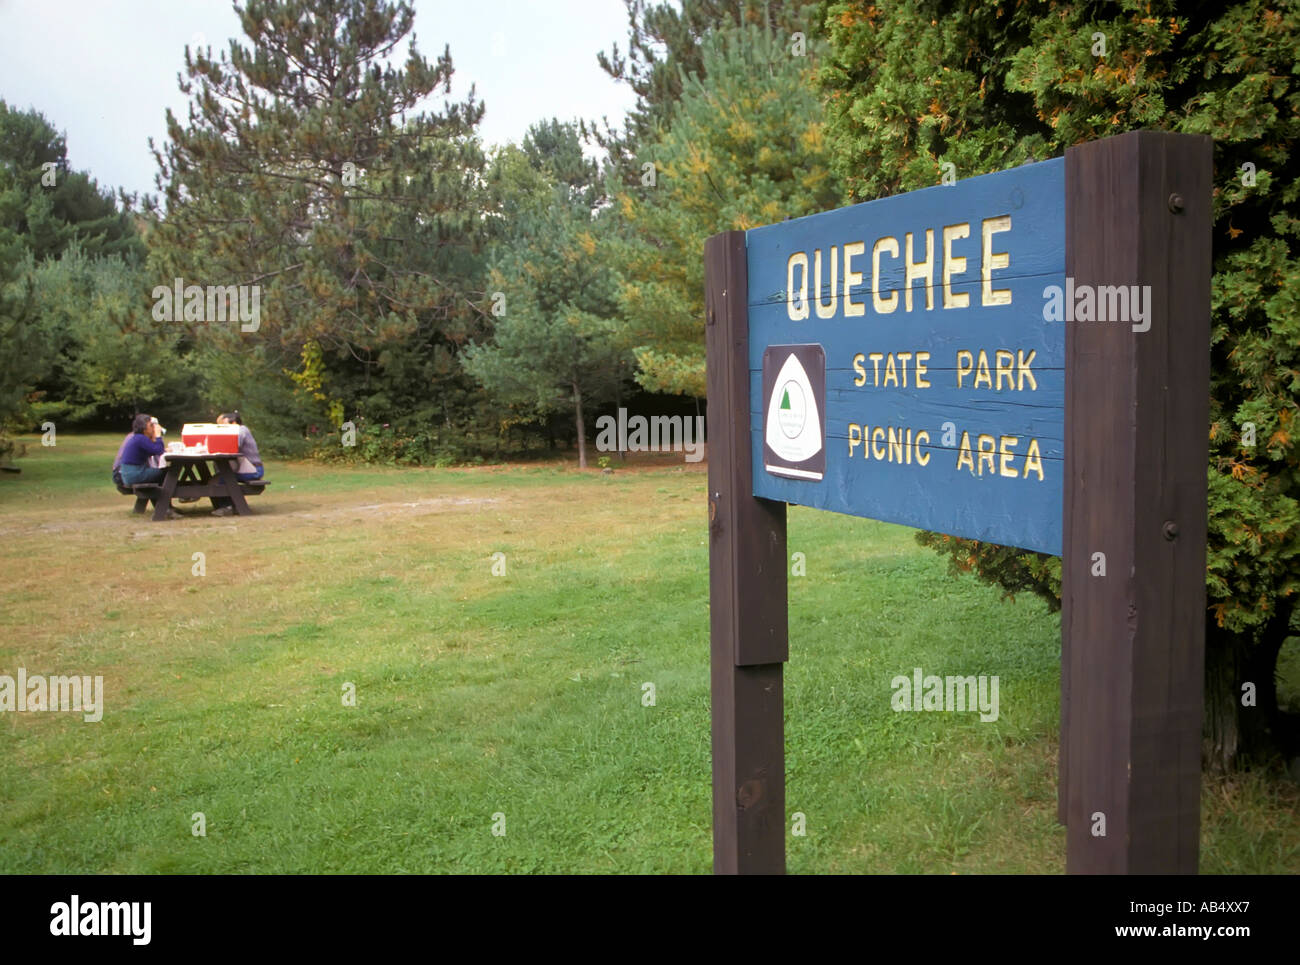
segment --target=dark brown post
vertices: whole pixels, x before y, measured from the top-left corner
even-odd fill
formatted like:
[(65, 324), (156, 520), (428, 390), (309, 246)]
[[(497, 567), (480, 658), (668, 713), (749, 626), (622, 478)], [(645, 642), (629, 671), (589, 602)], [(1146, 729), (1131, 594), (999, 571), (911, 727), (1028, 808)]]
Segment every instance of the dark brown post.
[(711, 237), (705, 244), (710, 593), (714, 873), (785, 873), (785, 788), (783, 712), (783, 662), (788, 659), (786, 505), (752, 496), (746, 251), (744, 231), (731, 231)]
[(1067, 828), (1068, 873), (1196, 873), (1198, 853), (1204, 643), (1210, 311), (1212, 143), (1208, 137), (1151, 132), (1135, 132), (1070, 148), (1066, 155), (1066, 273), (1077, 286), (1150, 286), (1148, 331), (1112, 321), (1066, 321), (1066, 409), (1062, 611), (1062, 791)]

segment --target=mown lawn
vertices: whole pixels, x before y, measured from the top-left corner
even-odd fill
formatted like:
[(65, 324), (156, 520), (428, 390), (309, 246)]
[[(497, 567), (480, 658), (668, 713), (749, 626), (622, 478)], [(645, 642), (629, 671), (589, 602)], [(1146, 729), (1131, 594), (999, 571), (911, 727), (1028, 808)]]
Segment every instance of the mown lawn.
[[(711, 868), (705, 466), (666, 462), (620, 467), (611, 477), (558, 464), (442, 470), (353, 469), (271, 461), (255, 518), (214, 519), (196, 505), (190, 518), (160, 524), (135, 517), (106, 479), (118, 436), (60, 436), (53, 449), (30, 437), (22, 475), (0, 474), (0, 673), (103, 675), (107, 707), (99, 724), (68, 714), (0, 714), (0, 872), (706, 872)], [(791, 578), (791, 658), (786, 671), (788, 811), (806, 814), (807, 835), (787, 840), (791, 872), (1061, 873), (1065, 835), (1055, 821), (1059, 625), (1036, 599), (1004, 604), (993, 589), (947, 576), (944, 561), (916, 545), (905, 528), (792, 508), (789, 550), (805, 553), (807, 576)], [(1205, 782), (1202, 871), (1213, 873), (1293, 873), (1300, 868), (1300, 793), (1279, 774), (1255, 774)], [(915, 667), (937, 674), (999, 675), (999, 720), (981, 724), (976, 714), (892, 712), (890, 679)], [(205, 815), (206, 837), (191, 834), (194, 813)], [(643, 683), (655, 684), (655, 706), (642, 706)], [(505, 575), (492, 575), (495, 553), (504, 553)], [(356, 707), (343, 706), (346, 684), (355, 686)]]

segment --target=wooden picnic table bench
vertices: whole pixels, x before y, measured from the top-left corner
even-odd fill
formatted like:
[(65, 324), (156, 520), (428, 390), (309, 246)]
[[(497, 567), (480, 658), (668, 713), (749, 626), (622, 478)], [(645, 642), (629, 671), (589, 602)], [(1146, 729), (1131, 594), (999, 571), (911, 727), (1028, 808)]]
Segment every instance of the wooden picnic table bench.
[(144, 513), (150, 497), (160, 488), (160, 484), (150, 483), (141, 483), (133, 486), (117, 485), (118, 491), (125, 495), (133, 495), (137, 498), (133, 508), (133, 513), (138, 514)]
[(193, 454), (168, 452), (163, 455), (166, 474), (162, 483), (143, 483), (132, 486), (117, 486), (121, 493), (137, 497), (133, 512), (141, 515), (144, 511), (150, 499), (157, 499), (152, 519), (156, 521), (166, 520), (173, 499), (228, 498), (236, 515), (250, 515), (251, 511), (243, 497), (261, 494), (270, 482), (264, 479), (242, 481), (237, 478), (232, 463), (235, 457), (228, 453)]
[[(133, 507), (133, 514), (143, 514), (146, 510), (149, 500), (161, 488), (161, 484), (153, 483), (144, 483), (129, 487), (118, 485), (117, 489), (122, 494), (136, 497), (136, 502)], [(244, 495), (260, 495), (263, 491), (265, 486), (270, 484), (269, 480), (260, 479), (251, 481), (240, 481), (240, 488)]]

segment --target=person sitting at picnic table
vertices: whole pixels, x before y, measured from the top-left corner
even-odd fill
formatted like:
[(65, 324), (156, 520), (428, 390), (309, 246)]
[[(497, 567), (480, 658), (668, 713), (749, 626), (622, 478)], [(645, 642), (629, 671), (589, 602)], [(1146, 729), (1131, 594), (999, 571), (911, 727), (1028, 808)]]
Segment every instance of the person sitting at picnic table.
[(134, 434), (133, 431), (127, 433), (117, 451), (112, 467), (112, 478), (115, 485), (120, 488), (128, 488), (125, 483), (121, 475), (121, 468), (125, 451), (128, 443)]
[[(154, 461), (164, 453), (163, 431), (157, 420), (146, 414), (137, 414), (133, 419), (132, 432), (124, 441), (115, 460), (117, 471), (115, 478), (121, 477), (125, 489), (140, 484), (161, 484), (165, 477), (165, 470), (157, 467)], [(158, 501), (157, 494), (149, 497), (150, 502), (156, 506)], [(179, 515), (169, 509), (168, 518), (175, 518)]]
[[(134, 428), (125, 435), (112, 464), (112, 479), (115, 485), (120, 488), (129, 488), (123, 479), (121, 473), (121, 468), (123, 461), (123, 456), (126, 451), (127, 445), (135, 434)], [(147, 463), (148, 467), (163, 469), (161, 456), (151, 456)], [(149, 416), (151, 424), (158, 424), (156, 417)], [(160, 427), (159, 436), (164, 431)]]
[[(237, 409), (229, 413), (222, 413), (217, 418), (217, 424), (225, 425), (234, 424), (240, 426), (238, 434), (239, 456), (235, 466), (237, 479), (244, 483), (263, 478), (264, 469), (256, 442), (251, 432), (244, 424)], [(234, 510), (232, 501), (226, 497), (213, 497), (212, 501), (215, 507), (212, 516), (225, 516), (232, 515)]]

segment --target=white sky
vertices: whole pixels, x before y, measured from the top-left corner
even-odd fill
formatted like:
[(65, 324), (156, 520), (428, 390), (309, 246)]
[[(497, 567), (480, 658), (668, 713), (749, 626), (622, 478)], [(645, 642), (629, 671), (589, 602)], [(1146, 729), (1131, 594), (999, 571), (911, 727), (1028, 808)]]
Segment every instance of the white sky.
[[(177, 73), (183, 69), (185, 43), (211, 43), (214, 55), (235, 35), (244, 41), (230, 0), (0, 0), (0, 98), (21, 111), (33, 106), (66, 136), (70, 166), (90, 173), (102, 187), (154, 194), (156, 166), (148, 147), (149, 136), (161, 147), (165, 139), (165, 110), (168, 106), (184, 122), (188, 103), (177, 87)], [(622, 0), (414, 0), (414, 30), (421, 53), (432, 62), (449, 43), (454, 69), (452, 98), (463, 99), (472, 83), (487, 108), (479, 132), (487, 144), (518, 141), (532, 122), (555, 116), (562, 119), (608, 117), (617, 127), (635, 99), (626, 85), (615, 84), (598, 66), (595, 55), (616, 42), (625, 51), (628, 25)]]

